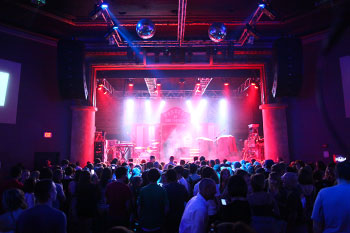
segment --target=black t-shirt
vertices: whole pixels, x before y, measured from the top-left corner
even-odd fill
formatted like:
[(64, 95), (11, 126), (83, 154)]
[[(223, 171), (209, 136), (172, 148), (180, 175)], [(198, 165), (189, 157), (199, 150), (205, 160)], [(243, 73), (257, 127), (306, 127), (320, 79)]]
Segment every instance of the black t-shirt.
[(185, 187), (183, 185), (174, 182), (169, 184), (164, 187), (167, 192), (168, 196), (169, 204), (169, 212), (168, 217), (170, 218), (174, 218), (174, 221), (180, 223), (181, 219), (183, 213), (185, 208), (185, 204), (188, 200), (188, 193)]
[(241, 221), (249, 225), (251, 221), (251, 212), (249, 202), (246, 200), (234, 200), (233, 202), (229, 203), (226, 205), (221, 205), (221, 207), (219, 213), (220, 220), (224, 222), (236, 222)]

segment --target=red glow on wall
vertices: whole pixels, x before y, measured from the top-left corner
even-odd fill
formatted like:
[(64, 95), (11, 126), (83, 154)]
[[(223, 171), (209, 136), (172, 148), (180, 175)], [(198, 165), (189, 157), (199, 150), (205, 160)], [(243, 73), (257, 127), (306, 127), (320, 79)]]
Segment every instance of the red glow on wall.
[(52, 132), (44, 132), (44, 138), (52, 138)]

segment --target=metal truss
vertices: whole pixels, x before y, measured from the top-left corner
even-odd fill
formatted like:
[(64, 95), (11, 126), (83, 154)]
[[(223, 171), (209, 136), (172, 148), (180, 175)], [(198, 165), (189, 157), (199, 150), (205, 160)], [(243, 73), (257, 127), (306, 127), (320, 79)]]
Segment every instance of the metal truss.
[(146, 84), (148, 89), (149, 96), (152, 97), (157, 97), (158, 95), (158, 93), (156, 83), (156, 78), (144, 78)]
[[(118, 91), (114, 91), (113, 96), (116, 98), (126, 98), (128, 97), (141, 99), (146, 98), (151, 98), (176, 99), (183, 99), (192, 98), (194, 95), (194, 91), (190, 90), (161, 90), (159, 94), (159, 96), (155, 97), (150, 96), (149, 92), (146, 90), (138, 90), (130, 92)], [(201, 96), (208, 98), (220, 98), (227, 97), (229, 96), (223, 94), (223, 90), (208, 90)], [(239, 96), (239, 94), (236, 90), (232, 90), (229, 94), (230, 97), (235, 97)]]
[[(223, 46), (230, 46), (239, 47), (243, 46), (249, 37), (252, 36), (251, 32), (248, 27), (254, 27), (264, 13), (266, 14), (266, 9), (260, 4), (255, 11), (248, 21), (247, 26), (243, 31), (241, 35), (238, 40), (228, 40), (218, 43), (209, 40), (207, 41), (200, 40), (192, 41), (184, 41), (186, 16), (187, 0), (179, 0), (178, 13), (178, 23), (177, 40), (161, 41), (154, 41), (150, 40), (144, 41), (133, 41), (131, 42), (123, 40), (120, 35), (118, 27), (121, 27), (121, 24), (119, 24), (117, 18), (113, 16), (112, 12), (108, 8), (102, 11), (102, 16), (104, 20), (108, 26), (108, 30), (113, 29), (111, 34), (108, 38), (110, 44), (114, 44), (118, 47), (124, 48), (131, 47), (201, 47), (216, 46), (214, 47)], [(103, 2), (103, 0), (99, 0), (100, 6)]]
[(102, 89), (106, 92), (112, 95), (114, 95), (112, 94), (116, 91), (115, 90), (111, 84), (105, 79), (97, 79), (97, 85), (98, 89)]
[(198, 96), (202, 96), (205, 92), (208, 86), (213, 78), (198, 78), (199, 82), (199, 85), (195, 85), (194, 91), (194, 95)]
[(256, 78), (250, 77), (248, 78), (238, 87), (236, 91), (238, 94), (242, 94), (243, 93), (250, 87), (255, 85), (257, 88), (257, 82)]

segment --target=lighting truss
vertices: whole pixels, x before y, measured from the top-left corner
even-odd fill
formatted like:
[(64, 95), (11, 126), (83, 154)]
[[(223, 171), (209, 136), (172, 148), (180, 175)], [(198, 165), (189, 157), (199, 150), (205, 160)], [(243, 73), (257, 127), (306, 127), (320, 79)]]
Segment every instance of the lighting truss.
[[(185, 99), (192, 98), (194, 94), (194, 90), (160, 90), (160, 95), (162, 99)], [(137, 90), (132, 92), (116, 91), (113, 92), (113, 96), (116, 98), (121, 98), (130, 97), (140, 99), (151, 98), (161, 98), (157, 96), (150, 96), (149, 92), (146, 90)], [(220, 98), (227, 97), (226, 93), (224, 96), (223, 90), (207, 90), (203, 96), (203, 97), (212, 98)], [(231, 90), (229, 94), (230, 97), (239, 97), (239, 93), (235, 90)]]
[(157, 85), (156, 87), (157, 82), (156, 78), (144, 78), (146, 84), (148, 89), (148, 92), (149, 96), (153, 97), (157, 97), (158, 96)]
[[(136, 41), (128, 42), (122, 39), (119, 32), (117, 27), (121, 27), (123, 25), (118, 25), (117, 19), (112, 17), (109, 8), (100, 12), (109, 29), (114, 27), (117, 28), (110, 38), (108, 39), (116, 41), (113, 43), (109, 40), (109, 44), (114, 44), (118, 47), (123, 48), (130, 47), (165, 47), (169, 48), (174, 47), (215, 47), (219, 46), (223, 47), (232, 45), (236, 47), (242, 47), (246, 42), (250, 36), (249, 31), (246, 27), (244, 30), (238, 40), (228, 40), (218, 43), (208, 40), (207, 41), (199, 40), (184, 41), (185, 29), (186, 16), (187, 0), (179, 0), (178, 13), (178, 25), (177, 40), (159, 41), (146, 40), (140, 41)], [(271, 17), (268, 13), (269, 6), (265, 3), (263, 8), (261, 3), (257, 8), (247, 23), (250, 27), (254, 27), (260, 19), (263, 14), (267, 14), (271, 19)], [(103, 0), (100, 0), (99, 3), (100, 7), (103, 3)]]
[(200, 85), (195, 85), (194, 90), (194, 95), (197, 96), (202, 96), (205, 92), (212, 79), (213, 78), (198, 78), (199, 82)]
[(104, 91), (107, 91), (108, 93), (114, 95), (112, 94), (116, 91), (115, 90), (111, 84), (105, 79), (97, 79), (98, 88), (100, 88), (100, 87), (104, 89)]
[(236, 91), (238, 94), (242, 94), (243, 93), (251, 86), (252, 86), (253, 83), (257, 84), (257, 81), (259, 81), (255, 78), (250, 77), (248, 78), (238, 87)]

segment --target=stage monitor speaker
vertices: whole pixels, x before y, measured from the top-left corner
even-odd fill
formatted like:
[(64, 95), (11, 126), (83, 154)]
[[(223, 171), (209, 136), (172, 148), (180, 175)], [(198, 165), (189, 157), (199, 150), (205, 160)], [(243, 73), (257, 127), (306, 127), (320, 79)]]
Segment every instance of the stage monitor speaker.
[(84, 44), (82, 41), (74, 40), (59, 40), (57, 48), (57, 73), (59, 81), (60, 91), (63, 98), (68, 99), (87, 99), (88, 94), (85, 75), (85, 64), (84, 66), (85, 52)]
[(282, 38), (276, 40), (273, 45), (273, 55), (274, 77), (272, 90), (273, 97), (294, 96), (298, 96), (302, 86), (303, 73), (302, 44), (300, 39), (294, 38)]
[(52, 164), (59, 164), (59, 159), (60, 153), (58, 152), (35, 152), (34, 155), (34, 168), (38, 170), (45, 166), (47, 160), (50, 160)]

